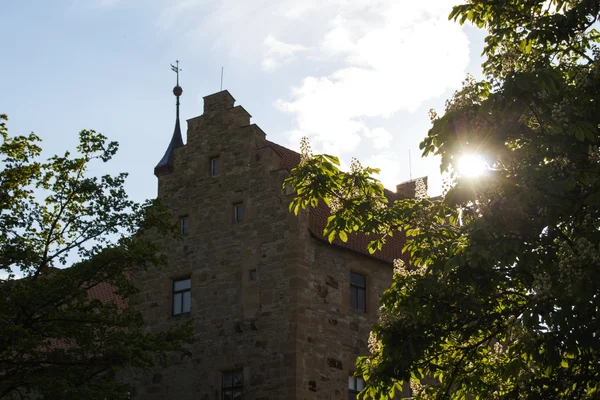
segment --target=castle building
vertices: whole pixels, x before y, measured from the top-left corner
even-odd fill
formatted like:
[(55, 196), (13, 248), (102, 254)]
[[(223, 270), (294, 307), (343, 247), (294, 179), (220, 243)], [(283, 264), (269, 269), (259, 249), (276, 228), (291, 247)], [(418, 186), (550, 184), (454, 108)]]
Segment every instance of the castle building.
[[(166, 152), (154, 171), (158, 179), (158, 196), (172, 212), (180, 227), (182, 240), (161, 239), (169, 261), (163, 269), (137, 272), (132, 278), (141, 291), (134, 302), (142, 311), (149, 330), (160, 330), (190, 318), (194, 327), (194, 341), (188, 353), (173, 355), (172, 365), (141, 376), (132, 383), (132, 396), (136, 399), (177, 399), (182, 400), (353, 399), (364, 383), (362, 378), (354, 376), (356, 357), (368, 354), (367, 342), (371, 325), (377, 321), (379, 298), (392, 281), (394, 259), (401, 258), (402, 237), (395, 237), (379, 252), (370, 256), (366, 248), (370, 238), (363, 235), (352, 235), (347, 243), (329, 244), (322, 234), (329, 212), (324, 205), (295, 215), (287, 209), (295, 193), (281, 184), (300, 160), (299, 154), (267, 140), (264, 132), (250, 121), (250, 115), (226, 90), (204, 97), (204, 113), (187, 121), (187, 143), (183, 143), (178, 112), (173, 136)], [(414, 196), (415, 186), (413, 180), (388, 193), (391, 198)], [(174, 91), (178, 104), (181, 90), (177, 85)]]

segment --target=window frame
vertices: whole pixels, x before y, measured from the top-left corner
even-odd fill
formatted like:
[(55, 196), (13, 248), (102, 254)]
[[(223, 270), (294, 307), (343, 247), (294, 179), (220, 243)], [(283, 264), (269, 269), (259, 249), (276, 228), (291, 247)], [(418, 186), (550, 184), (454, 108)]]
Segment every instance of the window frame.
[[(350, 292), (349, 301), (350, 305), (350, 309), (360, 312), (367, 313), (367, 275), (354, 271), (350, 271), (350, 283), (349, 288)], [(363, 278), (363, 287), (353, 282), (353, 275), (357, 275)], [(363, 297), (363, 303), (361, 308), (359, 302), (359, 295), (362, 291)]]
[[(351, 374), (348, 377), (348, 398), (349, 400), (353, 400), (357, 399), (357, 395), (364, 389), (365, 385), (365, 381), (362, 377)], [(362, 381), (362, 389), (358, 390), (358, 383)], [(350, 383), (351, 379), (352, 381), (352, 386)]]
[[(210, 176), (218, 176), (220, 173), (220, 157), (218, 156), (214, 156), (216, 157), (211, 157), (209, 160), (209, 170)], [(215, 165), (216, 163), (216, 167), (215, 169)]]
[[(243, 222), (244, 218), (244, 205), (243, 201), (241, 201), (233, 204), (233, 222), (240, 223), (238, 222)], [(238, 210), (241, 210), (241, 217), (238, 213)]]
[[(227, 370), (221, 372), (221, 399), (225, 400), (225, 395), (229, 394), (233, 396), (234, 392), (239, 391), (242, 397), (239, 399), (243, 399), (244, 391), (243, 389), (244, 385), (244, 373), (243, 368), (239, 368), (235, 369)], [(226, 386), (225, 380), (226, 374), (231, 374), (231, 386)], [(236, 385), (235, 382), (235, 374), (239, 374), (240, 379), (240, 383)], [(229, 397), (232, 399), (233, 397)]]
[(257, 268), (254, 268), (249, 270), (249, 281), (253, 282), (258, 280), (258, 272)]
[[(171, 312), (172, 316), (177, 316), (189, 314), (191, 313), (191, 276), (187, 276), (189, 277), (185, 277), (174, 279), (172, 279), (172, 297)], [(184, 281), (189, 281), (189, 286), (188, 288), (176, 290), (176, 284)], [(185, 293), (189, 293), (189, 298), (190, 302), (189, 306), (189, 310), (184, 311), (184, 301)], [(176, 298), (178, 294), (181, 294), (180, 299), (180, 312), (176, 314), (175, 310)]]
[[(180, 217), (180, 234), (183, 236), (187, 236), (189, 233), (189, 216), (187, 215), (185, 215)], [(184, 228), (185, 226), (185, 230)]]

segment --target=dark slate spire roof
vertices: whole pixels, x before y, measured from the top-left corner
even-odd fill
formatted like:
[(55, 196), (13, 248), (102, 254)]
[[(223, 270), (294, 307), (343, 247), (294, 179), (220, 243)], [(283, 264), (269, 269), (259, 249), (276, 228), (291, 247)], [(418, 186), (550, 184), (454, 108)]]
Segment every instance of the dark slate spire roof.
[(179, 118), (176, 118), (175, 128), (169, 145), (164, 155), (154, 169), (154, 173), (157, 177), (171, 173), (173, 170), (173, 151), (175, 148), (183, 146), (183, 142), (182, 137), (180, 126), (180, 122)]
[(173, 90), (173, 93), (176, 97), (176, 123), (171, 141), (164, 155), (157, 165), (154, 169), (155, 176), (159, 177), (163, 175), (170, 174), (173, 170), (173, 153), (175, 148), (183, 146), (182, 134), (181, 133), (179, 115), (179, 107), (180, 105), (179, 98), (182, 94), (183, 90), (179, 85), (179, 72), (180, 70), (178, 66), (180, 60), (176, 60), (176, 65), (171, 64), (171, 68), (177, 75), (177, 83)]

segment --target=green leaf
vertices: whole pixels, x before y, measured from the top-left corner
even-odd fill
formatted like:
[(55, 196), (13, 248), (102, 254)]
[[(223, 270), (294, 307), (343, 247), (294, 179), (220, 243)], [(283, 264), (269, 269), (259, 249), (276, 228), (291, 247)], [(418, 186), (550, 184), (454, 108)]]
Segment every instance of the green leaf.
[(347, 235), (345, 231), (340, 231), (339, 234), (340, 239), (345, 243), (348, 239)]
[(336, 234), (337, 233), (336, 230), (331, 230), (328, 235), (328, 239), (329, 243), (331, 243), (335, 240)]

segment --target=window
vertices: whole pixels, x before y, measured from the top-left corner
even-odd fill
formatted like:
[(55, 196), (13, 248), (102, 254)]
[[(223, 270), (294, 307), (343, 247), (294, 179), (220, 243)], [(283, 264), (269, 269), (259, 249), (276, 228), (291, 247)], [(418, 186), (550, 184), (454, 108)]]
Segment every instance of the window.
[(184, 216), (180, 218), (180, 232), (182, 236), (186, 236), (188, 233), (189, 229), (188, 216)]
[(363, 275), (354, 272), (350, 272), (350, 305), (351, 309), (357, 310), (362, 312), (366, 312), (366, 277)]
[(256, 281), (257, 279), (257, 270), (255, 269), (253, 269), (249, 271), (249, 280), (252, 281)]
[(234, 222), (239, 222), (243, 221), (244, 210), (242, 201), (241, 203), (234, 204), (234, 209), (233, 218)]
[(348, 388), (349, 388), (348, 392), (349, 394), (348, 399), (351, 400), (357, 399), (357, 395), (363, 390), (364, 386), (364, 381), (362, 377), (358, 377), (351, 375), (348, 378)]
[(241, 400), (243, 391), (243, 369), (225, 372), (224, 372), (222, 376), (222, 400)]
[(220, 168), (220, 161), (218, 157), (214, 157), (210, 159), (210, 174), (211, 176), (215, 176), (219, 174)]
[(173, 282), (173, 315), (179, 315), (191, 312), (190, 311), (191, 303), (191, 278), (185, 278), (187, 279), (175, 280)]

